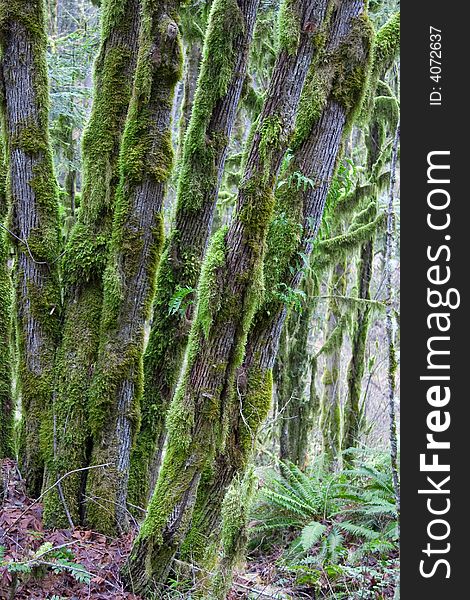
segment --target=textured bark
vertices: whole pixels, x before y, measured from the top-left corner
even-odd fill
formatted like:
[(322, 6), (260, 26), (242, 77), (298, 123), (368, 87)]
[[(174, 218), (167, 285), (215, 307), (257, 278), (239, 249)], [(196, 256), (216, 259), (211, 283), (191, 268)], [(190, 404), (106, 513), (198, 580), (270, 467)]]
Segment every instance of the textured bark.
[[(103, 278), (111, 236), (115, 194), (119, 179), (118, 162), (120, 144), (131, 93), (136, 61), (140, 13), (140, 0), (105, 0), (103, 4), (101, 47), (95, 64), (94, 81), (94, 95), (92, 111), (83, 139), (83, 191), (77, 222), (72, 231), (63, 262), (63, 278), (65, 293), (62, 338), (57, 357), (57, 398), (50, 428), (54, 430), (55, 450), (48, 463), (47, 472), (48, 483), (52, 483), (67, 471), (87, 466), (89, 458), (90, 433), (87, 421), (87, 404), (88, 390), (96, 364), (103, 293)], [(79, 523), (83, 515), (82, 492), (86, 471), (66, 477), (62, 484), (62, 492), (74, 523)], [(54, 488), (46, 497), (44, 518), (48, 526), (67, 526), (68, 522), (58, 489)]]
[[(360, 104), (364, 90), (370, 55), (371, 31), (367, 21), (358, 18), (364, 12), (364, 3), (344, 0), (333, 13), (322, 61), (313, 72), (318, 72), (318, 79), (307, 82), (296, 125), (296, 133), (292, 146), (294, 154), (285, 177), (289, 181), (289, 175), (300, 173), (316, 181), (316, 186), (301, 187), (286, 185), (277, 189), (276, 213), (280, 218), (274, 218), (268, 236), (268, 249), (264, 267), (266, 294), (265, 301), (256, 313), (249, 332), (243, 364), (238, 370), (236, 390), (239, 400), (239, 408), (232, 413), (224, 452), (217, 455), (213, 472), (198, 494), (196, 515), (190, 535), (195, 541), (207, 539), (220, 524), (220, 503), (213, 500), (217, 494), (221, 497), (235, 474), (245, 469), (255, 445), (257, 432), (267, 416), (271, 399), (272, 371), (287, 310), (286, 304), (278, 292), (285, 289), (296, 290), (303, 276), (304, 264), (299, 259), (300, 253), (309, 256), (322, 218), (326, 197), (338, 157), (344, 132)], [(363, 73), (353, 88), (349, 81), (352, 74)], [(342, 90), (349, 90), (347, 98), (343, 98)], [(320, 88), (316, 82), (324, 82)]]
[(20, 467), (30, 495), (39, 495), (43, 478), (44, 456), (40, 441), (41, 423), (50, 409), (52, 400), (54, 355), (59, 333), (60, 295), (58, 276), (59, 234), (57, 191), (54, 175), (48, 135), (48, 88), (44, 2), (40, 0), (18, 0), (0, 3), (0, 32), (4, 94), (3, 108), (9, 176), (9, 189), (12, 215), (10, 228), (15, 235), (14, 242), (16, 253), (14, 272), (16, 295), (19, 350), (19, 380), (23, 413)]
[(86, 491), (88, 501), (85, 521), (88, 526), (110, 534), (125, 530), (128, 525), (126, 504), (131, 448), (138, 423), (143, 380), (144, 327), (149, 318), (155, 283), (155, 276), (163, 243), (163, 201), (173, 165), (173, 150), (171, 140), (171, 119), (175, 87), (181, 76), (182, 64), (182, 50), (177, 20), (178, 0), (163, 2), (143, 0), (143, 20), (134, 88), (122, 142), (120, 163), (121, 179), (117, 194), (109, 263), (105, 275), (105, 284), (98, 360), (90, 392), (90, 409), (93, 438), (92, 465), (108, 464), (104, 469), (95, 469), (89, 474)]
[[(173, 229), (165, 250), (157, 276), (156, 295), (154, 303), (154, 319), (144, 360), (145, 385), (142, 406), (142, 423), (132, 461), (130, 501), (139, 506), (145, 506), (155, 483), (165, 436), (165, 418), (180, 372), (187, 343), (193, 312), (192, 306), (174, 311), (170, 310), (171, 300), (182, 290), (193, 290), (197, 285), (201, 265), (211, 230), (214, 212), (228, 145), (246, 73), (249, 48), (259, 0), (216, 0), (212, 6), (203, 53), (203, 59), (192, 113), (186, 136), (181, 165), (177, 195), (177, 205)], [(194, 291), (185, 296), (185, 302), (194, 297)]]
[(295, 43), (281, 46), (264, 106), (248, 153), (233, 220), (230, 226), (219, 231), (215, 236), (205, 261), (198, 290), (198, 305), (189, 343), (187, 359), (183, 376), (170, 409), (168, 448), (146, 518), (134, 545), (126, 569), (127, 579), (137, 593), (144, 593), (155, 582), (165, 582), (173, 558), (188, 529), (202, 472), (223, 442), (232, 399), (230, 392), (236, 371), (242, 360), (246, 336), (259, 298), (264, 245), (267, 231), (273, 208), (273, 189), (281, 161), (289, 144), (301, 92), (314, 52), (316, 38), (308, 23), (322, 23), (328, 3), (307, 2), (289, 2), (288, 7), (299, 26)]

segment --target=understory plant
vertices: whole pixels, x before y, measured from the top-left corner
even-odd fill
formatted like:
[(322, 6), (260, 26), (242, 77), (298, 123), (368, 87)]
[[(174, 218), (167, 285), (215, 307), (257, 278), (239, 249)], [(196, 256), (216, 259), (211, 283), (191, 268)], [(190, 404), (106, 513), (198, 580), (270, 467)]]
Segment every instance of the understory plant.
[[(294, 585), (313, 589), (323, 597), (348, 598), (386, 598), (396, 583), (398, 544), (397, 517), (389, 455), (384, 451), (357, 448), (345, 450), (350, 468), (337, 473), (322, 470), (321, 455), (306, 474), (292, 463), (279, 463), (279, 470), (271, 470), (266, 475), (253, 507), (251, 535), (251, 550), (262, 548), (265, 553), (270, 550), (283, 548), (276, 563), (279, 570), (292, 578)], [(362, 596), (355, 596), (355, 590), (361, 590)]]

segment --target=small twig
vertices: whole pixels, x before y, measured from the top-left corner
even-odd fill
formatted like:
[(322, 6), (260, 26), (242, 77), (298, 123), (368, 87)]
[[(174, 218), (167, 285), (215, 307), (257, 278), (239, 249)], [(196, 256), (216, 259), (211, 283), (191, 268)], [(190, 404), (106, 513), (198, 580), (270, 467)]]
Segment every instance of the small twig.
[(1, 539), (5, 536), (20, 519), (34, 506), (41, 501), (44, 496), (55, 487), (64, 479), (68, 476), (75, 473), (89, 470), (97, 468), (101, 468), (106, 467), (110, 465), (110, 463), (104, 463), (106, 464), (93, 465), (86, 467), (75, 469), (68, 472), (61, 476), (55, 483), (50, 486), (36, 499), (13, 521), (1, 535)]
[(32, 261), (36, 264), (41, 265), (52, 265), (65, 255), (66, 251), (65, 250), (55, 258), (51, 261), (39, 261), (35, 259), (32, 253), (27, 240), (18, 236), (13, 232), (7, 228), (4, 224), (0, 223), (0, 227), (4, 229), (8, 233), (18, 241), (23, 244), (24, 244)]

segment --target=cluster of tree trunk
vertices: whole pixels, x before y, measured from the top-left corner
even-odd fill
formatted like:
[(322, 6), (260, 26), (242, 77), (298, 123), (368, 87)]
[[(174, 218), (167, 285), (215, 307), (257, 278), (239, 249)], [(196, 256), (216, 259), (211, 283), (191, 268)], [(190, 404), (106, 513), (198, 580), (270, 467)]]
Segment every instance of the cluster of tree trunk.
[[(361, 383), (364, 373), (375, 234), (383, 219), (377, 208), (381, 161), (394, 113), (392, 102), (375, 104), (376, 93), (398, 50), (398, 15), (375, 35), (364, 0), (283, 0), (279, 10), (276, 56), (267, 88), (259, 101), (243, 154), (233, 211), (226, 226), (215, 226), (218, 197), (240, 110), (250, 99), (250, 55), (260, 0), (212, 0), (204, 36), (193, 34), (180, 0), (101, 0), (101, 41), (94, 68), (93, 105), (82, 143), (81, 198), (74, 225), (65, 242), (61, 234), (58, 191), (49, 136), (49, 86), (46, 60), (48, 19), (54, 21), (58, 5), (41, 0), (0, 0), (0, 101), (2, 116), (0, 155), (0, 452), (12, 457), (17, 436), (20, 470), (31, 496), (44, 495), (44, 518), (48, 527), (84, 526), (116, 536), (142, 521), (123, 575), (130, 589), (147, 597), (166, 582), (176, 555), (197, 564), (200, 571), (217, 563), (212, 581), (206, 583), (208, 597), (224, 599), (230, 586), (232, 569), (243, 552), (254, 479), (251, 465), (259, 432), (271, 409), (274, 365), (279, 354), (277, 390), (281, 458), (306, 467), (311, 429), (320, 418), (324, 450), (332, 462), (360, 437)], [(353, 123), (360, 118), (368, 124), (368, 179), (336, 202), (333, 236), (318, 237), (330, 189)], [(344, 419), (340, 418), (338, 387), (340, 352), (346, 317), (338, 297), (346, 295), (347, 252), (360, 247), (356, 316)], [(320, 275), (331, 272), (323, 358), (327, 367), (321, 399), (315, 384), (319, 355), (306, 351), (320, 293)], [(183, 79), (184, 93), (174, 152), (176, 90)], [(165, 234), (165, 208), (175, 179), (176, 193), (171, 221)], [(15, 430), (15, 408), (22, 408), (18, 434)], [(303, 297), (301, 313), (290, 306), (297, 297)]]

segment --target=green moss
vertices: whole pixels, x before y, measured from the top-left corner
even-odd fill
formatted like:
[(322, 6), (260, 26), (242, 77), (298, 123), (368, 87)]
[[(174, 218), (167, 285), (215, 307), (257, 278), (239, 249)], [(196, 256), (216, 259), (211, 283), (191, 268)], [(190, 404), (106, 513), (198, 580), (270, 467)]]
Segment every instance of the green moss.
[[(73, 228), (62, 261), (65, 304), (62, 341), (57, 358), (57, 399), (55, 409), (58, 453), (48, 461), (47, 478), (55, 480), (63, 472), (87, 466), (90, 433), (87, 421), (87, 401), (91, 376), (95, 367), (100, 328), (100, 321), (103, 293), (103, 275), (107, 264), (115, 200), (115, 194), (119, 179), (118, 162), (120, 144), (131, 93), (135, 64), (139, 15), (137, 0), (103, 0), (101, 43), (94, 69), (94, 94), (91, 115), (83, 137), (82, 153), (83, 161), (83, 187), (77, 222)], [(82, 482), (80, 475), (74, 475), (63, 482), (63, 491), (69, 509), (76, 523), (81, 515)], [(55, 490), (45, 498), (45, 518), (49, 526), (66, 525), (66, 515)], [(51, 434), (53, 427), (52, 421), (48, 426)]]
[[(173, 229), (162, 259), (157, 276), (154, 318), (144, 362), (146, 384), (143, 401), (142, 428), (137, 441), (135, 456), (148, 455), (147, 463), (154, 453), (157, 442), (164, 427), (164, 419), (180, 372), (194, 310), (194, 292), (188, 293), (185, 310), (169, 311), (172, 301), (182, 289), (194, 290), (198, 283), (202, 261), (209, 236), (216, 202), (225, 152), (232, 126), (231, 113), (235, 113), (241, 86), (240, 78), (245, 68), (239, 61), (241, 49), (248, 48), (251, 37), (251, 27), (236, 0), (215, 0), (212, 4), (204, 44), (203, 53), (190, 121), (185, 136), (178, 177), (176, 210)], [(209, 279), (205, 279), (207, 289), (200, 291), (201, 331), (209, 333), (212, 316), (205, 306), (213, 310), (218, 301)], [(197, 348), (198, 340), (194, 339), (189, 345)], [(138, 471), (140, 458), (133, 461)], [(136, 504), (147, 499), (136, 498)], [(131, 474), (135, 482), (138, 478)]]
[(286, 51), (289, 55), (294, 55), (297, 51), (300, 42), (301, 26), (300, 17), (296, 9), (297, 8), (294, 0), (284, 0), (281, 4), (279, 12), (279, 21), (278, 25), (279, 33), (279, 45), (281, 49)]
[[(110, 463), (113, 475), (107, 483), (99, 474), (89, 476), (87, 489), (92, 496), (106, 494), (117, 507), (112, 510), (96, 505), (87, 509), (86, 522), (93, 527), (111, 533), (127, 526), (120, 506), (127, 496), (127, 474), (118, 464), (130, 460), (130, 448), (122, 449), (118, 437), (119, 423), (123, 414), (131, 432), (131, 445), (139, 428), (141, 415), (140, 406), (143, 390), (143, 369), (144, 327), (150, 316), (157, 270), (163, 246), (163, 201), (173, 162), (173, 150), (171, 142), (171, 114), (175, 86), (181, 74), (182, 51), (176, 19), (177, 2), (165, 8), (148, 0), (144, 2), (141, 38), (133, 92), (123, 137), (120, 158), (120, 181), (117, 191), (109, 261), (106, 268), (98, 361), (90, 390), (90, 424), (94, 439), (92, 460), (95, 464)], [(140, 286), (140, 295), (136, 298), (135, 287)]]
[(373, 221), (363, 225), (359, 225), (348, 232), (320, 242), (317, 247), (318, 254), (317, 265), (323, 268), (355, 248), (375, 234), (378, 228), (384, 224), (385, 216), (382, 212)]
[(364, 122), (369, 118), (372, 110), (376, 93), (381, 77), (391, 68), (399, 53), (400, 43), (400, 13), (398, 12), (391, 16), (388, 21), (377, 33), (373, 47), (372, 58), (372, 63), (369, 84), (367, 92), (365, 96), (361, 112), (361, 117)]
[(313, 127), (318, 120), (326, 104), (329, 86), (328, 78), (323, 70), (317, 68), (316, 62), (314, 63), (309, 71), (301, 97), (298, 114), (296, 120), (295, 131), (292, 146), (293, 151), (297, 150), (300, 146), (308, 137)]
[(237, 44), (244, 33), (246, 25), (243, 16), (236, 0), (215, 0), (212, 5), (203, 51), (203, 55), (191, 117), (185, 139), (177, 192), (177, 211), (198, 211), (206, 201), (215, 202), (218, 177), (217, 161), (219, 155), (228, 142), (226, 135), (212, 127), (211, 121), (216, 106), (225, 95), (237, 74), (235, 68), (237, 61)]
[[(16, 288), (16, 323), (19, 358), (18, 385), (21, 392), (23, 415), (20, 445), (20, 462), (30, 495), (39, 495), (42, 483), (43, 463), (46, 449), (41, 443), (41, 432), (45, 415), (50, 409), (53, 387), (53, 366), (54, 354), (59, 335), (61, 301), (59, 284), (58, 259), (60, 251), (59, 240), (58, 199), (48, 135), (49, 90), (46, 57), (45, 8), (43, 0), (15, 0), (0, 7), (0, 22), (2, 53), (9, 42), (12, 21), (17, 23), (29, 51), (19, 56), (10, 56), (11, 60), (23, 61), (32, 56), (31, 73), (32, 88), (30, 98), (33, 108), (23, 122), (17, 116), (18, 107), (9, 107), (9, 119), (4, 112), (4, 122), (7, 153), (7, 168), (10, 169), (9, 154), (18, 147), (26, 154), (25, 173), (31, 168), (29, 185), (34, 194), (34, 206), (29, 208), (34, 214), (30, 218), (40, 226), (32, 228), (24, 242), (14, 239), (16, 258), (13, 275)], [(17, 194), (9, 185), (7, 191), (11, 208), (11, 228), (16, 227), (25, 216), (20, 214)], [(34, 351), (31, 350), (31, 327), (35, 330)], [(5, 77), (4, 85), (11, 85), (11, 78)], [(18, 175), (10, 172), (10, 181)]]
[[(12, 284), (7, 263), (8, 253), (8, 246), (4, 230), (0, 229), (0, 411), (0, 458), (13, 457), (13, 436), (14, 408), (12, 382), (13, 371), (12, 332)], [(1, 168), (2, 157), (0, 157), (0, 179), (6, 175)]]
[(368, 88), (373, 53), (372, 51), (375, 34), (373, 27), (367, 15), (363, 14), (354, 19), (347, 37), (340, 46), (336, 54), (337, 66), (332, 94), (334, 99), (346, 109), (348, 122), (350, 126), (362, 105), (363, 100)]
[(222, 505), (221, 552), (216, 565), (215, 572), (211, 577), (210, 586), (207, 593), (202, 596), (205, 600), (225, 600), (232, 584), (234, 568), (243, 560), (248, 539), (248, 528), (251, 505), (256, 487), (257, 479), (254, 474), (253, 468), (247, 470), (242, 479), (235, 478), (225, 496)]
[(242, 463), (241, 467), (244, 468), (251, 457), (258, 432), (268, 415), (272, 402), (272, 394), (273, 378), (271, 369), (263, 370), (257, 367), (255, 367), (248, 372), (246, 393), (243, 396), (243, 406), (242, 404), (243, 418), (239, 422), (240, 429), (239, 436), (239, 449), (242, 459)]
[(198, 290), (198, 299), (197, 322), (200, 326), (206, 338), (207, 338), (212, 322), (212, 318), (221, 308), (221, 299), (220, 294), (217, 289), (217, 270), (224, 264), (226, 251), (226, 241), (227, 227), (223, 227), (213, 237), (210, 248), (205, 259), (201, 276), (201, 281)]

